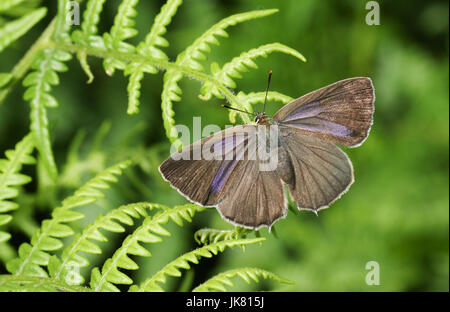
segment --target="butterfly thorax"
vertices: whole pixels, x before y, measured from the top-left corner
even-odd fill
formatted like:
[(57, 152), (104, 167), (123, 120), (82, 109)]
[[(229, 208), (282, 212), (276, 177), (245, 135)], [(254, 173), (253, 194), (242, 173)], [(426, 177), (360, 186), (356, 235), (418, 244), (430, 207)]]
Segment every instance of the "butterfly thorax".
[(255, 122), (259, 125), (271, 125), (272, 123), (270, 118), (264, 112), (260, 113), (256, 112), (255, 118)]

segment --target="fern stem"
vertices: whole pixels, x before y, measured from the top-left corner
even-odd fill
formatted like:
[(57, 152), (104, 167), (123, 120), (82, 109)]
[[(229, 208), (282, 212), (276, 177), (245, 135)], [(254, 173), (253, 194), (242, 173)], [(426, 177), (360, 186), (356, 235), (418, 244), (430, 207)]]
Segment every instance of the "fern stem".
[[(163, 209), (168, 209), (168, 207), (163, 205), (151, 203), (143, 202), (141, 203), (135, 203), (122, 206), (117, 209), (111, 211), (107, 214), (94, 222), (92, 225), (87, 227), (78, 238), (77, 238), (68, 246), (67, 253), (63, 252), (62, 260), (61, 264), (59, 268), (54, 275), (55, 279), (60, 279), (62, 273), (65, 267), (72, 259), (78, 251), (79, 245), (84, 241), (88, 239), (92, 233), (101, 229), (104, 224), (102, 223), (105, 221), (111, 220), (115, 218), (117, 219), (117, 213), (119, 212), (126, 213), (126, 210), (137, 206), (141, 205), (142, 208), (150, 210), (154, 208)], [(142, 217), (144, 215), (138, 215)]]
[[(131, 234), (125, 239), (120, 248), (116, 250), (112, 257), (105, 261), (105, 265), (103, 266), (100, 278), (92, 285), (93, 279), (91, 277), (91, 288), (95, 291), (102, 291), (105, 284), (108, 284), (109, 275), (120, 266), (120, 259), (130, 253), (129, 250), (130, 246), (144, 240), (142, 238), (149, 234), (157, 239), (152, 241), (154, 243), (159, 242), (162, 240), (159, 236), (167, 236), (171, 234), (161, 227), (161, 225), (166, 223), (170, 220), (174, 221), (177, 225), (182, 226), (182, 221), (180, 217), (185, 220), (190, 220), (195, 212), (199, 212), (204, 210), (204, 207), (191, 204), (187, 204), (164, 210), (156, 215), (147, 217), (142, 224)], [(150, 252), (148, 256), (151, 256)]]
[(261, 242), (265, 240), (265, 238), (252, 238), (250, 239), (244, 239), (226, 240), (206, 245), (198, 248), (186, 253), (172, 261), (166, 265), (160, 270), (151, 277), (142, 283), (136, 291), (139, 292), (143, 292), (149, 285), (154, 284), (164, 279), (164, 276), (168, 274), (169, 269), (171, 269), (179, 267), (180, 259), (183, 260), (192, 262), (197, 263), (192, 260), (197, 259), (206, 254), (215, 254), (220, 251), (221, 252), (227, 247), (232, 247), (240, 245), (251, 244)]
[(29, 134), (21, 141), (24, 143), (17, 147), (21, 148), (16, 151), (17, 156), (11, 159), (3, 169), (2, 168), (3, 173), (0, 177), (0, 189), (7, 187), (7, 181), (8, 177), (14, 173), (20, 167), (23, 160), (23, 156), (21, 155), (26, 155), (31, 153), (34, 146), (34, 142), (31, 135)]
[(204, 292), (213, 290), (214, 291), (224, 291), (226, 290), (223, 284), (230, 286), (232, 286), (231, 278), (238, 276), (248, 283), (252, 280), (255, 282), (258, 282), (258, 276), (259, 276), (265, 279), (272, 279), (281, 283), (288, 284), (292, 285), (294, 282), (280, 277), (269, 271), (257, 268), (245, 267), (236, 269), (232, 269), (218, 274), (201, 284), (192, 290), (192, 292)]
[(26, 267), (31, 261), (32, 259), (32, 255), (33, 255), (39, 251), (42, 240), (48, 237), (48, 233), (52, 227), (53, 225), (57, 223), (56, 219), (52, 218), (49, 222), (49, 224), (46, 230), (42, 231), (40, 234), (41, 234), (35, 244), (33, 245), (28, 257), (21, 263), (18, 269), (14, 274), (17, 275), (21, 275)]
[(42, 241), (51, 236), (50, 234), (54, 225), (61, 223), (61, 221), (57, 216), (63, 214), (64, 211), (93, 202), (97, 198), (102, 196), (100, 192), (96, 193), (94, 188), (106, 188), (106, 184), (102, 183), (102, 180), (107, 180), (111, 181), (112, 177), (114, 174), (118, 175), (132, 163), (129, 161), (124, 161), (112, 166), (99, 173), (81, 187), (72, 195), (63, 200), (62, 205), (54, 210), (52, 214), (52, 218), (45, 223), (42, 223), (40, 231), (36, 231), (31, 240), (32, 246), (27, 256), (21, 262), (14, 274), (17, 275), (22, 275), (28, 264), (32, 263), (33, 256), (41, 250), (41, 245)]
[[(23, 163), (24, 164), (34, 162), (34, 158), (30, 155), (34, 148), (34, 141), (32, 135), (28, 134), (17, 144), (14, 150), (8, 151), (6, 153), (6, 160), (0, 160), (0, 161), (4, 161), (0, 166), (0, 192), (1, 196), (0, 203), (0, 228), (0, 243), (7, 241), (11, 237), (10, 233), (1, 231), (2, 226), (10, 222), (12, 218), (12, 216), (8, 214), (2, 214), (18, 208), (18, 204), (8, 201), (19, 195), (18, 193), (17, 187), (31, 181), (31, 178), (25, 175), (19, 173)], [(21, 181), (15, 183), (10, 179), (15, 179), (13, 177), (20, 178)]]
[(45, 92), (45, 76), (49, 70), (53, 55), (50, 53), (45, 53), (45, 58), (43, 58), (41, 63), (37, 72), (39, 75), (40, 79), (38, 79), (35, 88), (36, 92), (34, 96), (30, 101), (31, 113), (30, 111), (31, 122), (30, 129), (33, 135), (35, 141), (36, 147), (41, 155), (45, 167), (50, 177), (54, 181), (56, 181), (58, 173), (52, 150), (48, 128), (48, 122), (47, 111), (43, 100)]
[(0, 286), (7, 282), (30, 283), (39, 283), (39, 285), (44, 284), (52, 286), (58, 289), (63, 291), (74, 292), (90, 292), (90, 289), (85, 287), (74, 285), (69, 285), (59, 280), (51, 278), (46, 278), (30, 276), (5, 275), (4, 275), (0, 275)]
[(26, 53), (20, 61), (16, 64), (11, 72), (12, 77), (10, 83), (4, 89), (0, 90), (0, 106), (7, 96), (12, 90), (15, 84), (22, 79), (27, 72), (41, 50), (48, 46), (49, 41), (55, 27), (56, 19), (54, 18), (41, 35)]
[[(109, 51), (102, 49), (95, 48), (79, 45), (53, 42), (48, 43), (50, 47), (67, 51), (75, 54), (81, 51), (86, 51), (87, 54), (90, 55), (105, 59), (108, 58), (114, 58), (124, 60), (128, 62), (134, 62), (150, 64), (164, 70), (173, 69), (197, 80), (204, 82), (210, 82), (216, 87), (233, 107), (245, 109), (237, 100), (236, 97), (231, 90), (226, 87), (211, 75), (198, 71), (194, 70), (189, 67), (172, 62), (147, 56), (136, 54), (123, 53), (115, 51)], [(250, 118), (244, 114), (240, 114), (245, 123), (250, 123)]]

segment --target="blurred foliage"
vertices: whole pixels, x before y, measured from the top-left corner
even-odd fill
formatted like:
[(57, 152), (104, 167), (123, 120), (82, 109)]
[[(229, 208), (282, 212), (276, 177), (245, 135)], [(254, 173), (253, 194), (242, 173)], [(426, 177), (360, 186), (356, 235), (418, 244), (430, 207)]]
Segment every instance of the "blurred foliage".
[[(185, 0), (164, 36), (171, 44), (165, 51), (171, 60), (206, 29), (221, 19), (232, 14), (259, 9), (279, 8), (277, 14), (229, 28), (230, 39), (221, 39), (221, 46), (213, 46), (209, 59), (221, 65), (242, 52), (269, 42), (281, 42), (301, 52), (309, 61), (304, 63), (281, 53), (258, 59), (258, 69), (246, 73), (237, 82), (236, 92), (264, 91), (268, 70), (273, 70), (271, 90), (296, 97), (341, 79), (356, 76), (370, 76), (373, 80), (376, 95), (374, 123), (368, 140), (358, 149), (346, 149), (355, 167), (355, 182), (348, 193), (317, 217), (313, 214), (290, 209), (287, 217), (275, 224), (277, 236), (260, 231), (267, 238), (262, 247), (229, 251), (193, 267), (194, 275), (189, 271), (180, 285), (173, 285), (174, 289), (186, 289), (205, 281), (205, 277), (241, 266), (260, 267), (292, 280), (296, 284), (286, 285), (266, 281), (256, 284), (238, 284), (241, 290), (327, 291), (449, 291), (449, 173), (448, 160), (449, 124), (448, 1), (380, 1), (380, 26), (365, 25), (365, 1), (315, 1), (311, 0), (263, 1), (201, 1)], [(79, 224), (81, 229), (108, 207), (145, 200), (171, 206), (187, 202), (160, 177), (157, 167), (169, 154), (169, 145), (161, 117), (162, 74), (143, 76), (138, 115), (127, 115), (127, 80), (120, 72), (109, 78), (103, 71), (101, 60), (89, 56), (88, 60), (95, 80), (86, 85), (87, 78), (75, 57), (65, 64), (71, 69), (60, 75), (60, 85), (54, 88), (53, 96), (58, 99), (59, 108), (47, 111), (55, 161), (60, 171), (58, 185), (54, 184), (42, 168), (26, 174), (39, 176), (39, 184), (34, 181), (27, 185), (18, 200), (21, 208), (13, 214), (11, 245), (16, 247), (31, 234), (59, 201), (94, 174), (124, 158), (130, 158), (138, 165), (125, 173), (125, 182), (115, 186), (99, 204), (83, 211), (88, 217)], [(184, 228), (166, 226), (172, 234), (167, 243), (153, 246), (151, 250), (157, 257), (139, 262), (141, 269), (135, 279), (141, 281), (180, 254), (194, 248), (193, 233), (200, 228), (232, 229), (214, 209), (209, 209)], [(181, 102), (174, 103), (176, 123), (191, 126), (193, 116), (201, 116), (203, 125), (216, 124), (222, 127), (229, 124), (227, 111), (220, 107), (223, 101), (216, 99), (206, 102), (199, 100), (200, 82), (193, 80), (180, 81), (183, 94)], [(25, 88), (18, 84), (0, 106), (0, 151), (11, 149), (29, 130), (29, 105), (21, 98)], [(40, 34), (57, 10), (55, 0), (43, 21), (0, 54), (0, 73), (9, 72)], [(140, 33), (129, 42), (140, 41), (165, 1), (141, 1), (137, 6), (136, 27)], [(380, 286), (370, 286), (365, 283), (367, 261), (377, 261), (380, 265)], [(98, 28), (101, 33), (111, 27), (117, 7), (108, 1)], [(0, 250), (1, 261), (14, 257), (14, 250)], [(281, 107), (281, 103), (269, 102), (268, 112), (271, 116)], [(111, 253), (121, 245), (117, 239), (118, 246), (105, 246), (105, 253)], [(37, 1), (29, 1), (30, 11)], [(92, 259), (92, 264), (98, 266), (99, 260)]]

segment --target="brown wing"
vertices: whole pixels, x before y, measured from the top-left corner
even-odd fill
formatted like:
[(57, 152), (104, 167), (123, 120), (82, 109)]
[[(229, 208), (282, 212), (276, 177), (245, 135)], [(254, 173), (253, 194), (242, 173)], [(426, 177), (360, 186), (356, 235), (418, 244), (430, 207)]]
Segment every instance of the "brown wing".
[(284, 148), (288, 154), (293, 173), (294, 175), (285, 180), (289, 187), (290, 192), (294, 201), (300, 209), (307, 209), (316, 211), (327, 207), (347, 190), (353, 182), (353, 170), (351, 162), (345, 153), (332, 143), (319, 139), (311, 133), (301, 131), (288, 127), (280, 126), (281, 139), (283, 143)]
[(263, 226), (271, 227), (274, 222), (281, 218), (285, 217), (287, 210), (287, 201), (284, 194), (283, 185), (277, 170), (267, 171), (261, 170), (261, 161), (249, 153), (249, 159), (238, 163), (235, 170), (227, 181), (222, 191), (226, 195), (217, 207), (223, 217), (234, 224), (254, 229), (257, 229)]
[[(276, 220), (285, 216), (287, 209), (287, 201), (285, 197), (282, 183), (276, 167), (270, 171), (262, 171), (263, 162), (259, 159), (257, 138), (255, 138), (257, 127), (265, 126), (247, 126), (234, 127), (220, 132), (184, 148), (170, 157), (160, 165), (160, 171), (164, 178), (183, 195), (192, 201), (204, 206), (216, 206), (223, 218), (234, 224), (255, 229), (264, 226), (270, 227)], [(193, 156), (195, 148), (216, 150), (221, 147), (218, 154), (225, 156), (223, 160), (203, 159), (195, 160)]]
[(283, 107), (274, 115), (274, 119), (280, 121), (281, 124), (313, 133), (317, 138), (352, 147), (360, 145), (367, 137), (372, 124), (374, 108), (373, 104), (375, 99), (373, 86), (370, 78), (362, 77), (357, 78), (351, 78), (340, 81), (307, 94), (289, 103)]
[(160, 165), (159, 170), (163, 177), (168, 182), (183, 195), (191, 201), (204, 206), (213, 206), (217, 205), (221, 198), (215, 195), (221, 186), (236, 166), (237, 162), (235, 155), (239, 155), (245, 152), (248, 138), (254, 132), (256, 127), (251, 125), (247, 126), (238, 126), (227, 129), (212, 135), (183, 148), (169, 157)]

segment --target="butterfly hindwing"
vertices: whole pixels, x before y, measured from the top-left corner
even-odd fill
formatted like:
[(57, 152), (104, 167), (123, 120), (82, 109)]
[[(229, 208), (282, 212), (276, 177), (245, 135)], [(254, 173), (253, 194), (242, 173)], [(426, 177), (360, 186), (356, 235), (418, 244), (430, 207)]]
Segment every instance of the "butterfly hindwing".
[(347, 190), (353, 182), (353, 167), (348, 157), (342, 150), (332, 143), (319, 139), (311, 133), (299, 131), (290, 127), (280, 126), (281, 138), (284, 142), (283, 146), (289, 156), (294, 175), (288, 184), (291, 195), (299, 209), (319, 210), (327, 207)]
[[(261, 160), (254, 154), (249, 154), (249, 159), (239, 161), (235, 169), (231, 174), (222, 191), (226, 195), (217, 207), (223, 217), (234, 224), (255, 229), (264, 226), (270, 227), (277, 220), (285, 216), (287, 211), (287, 201), (284, 194), (283, 185), (277, 170), (261, 170)], [(258, 153), (253, 149), (251, 153)]]

